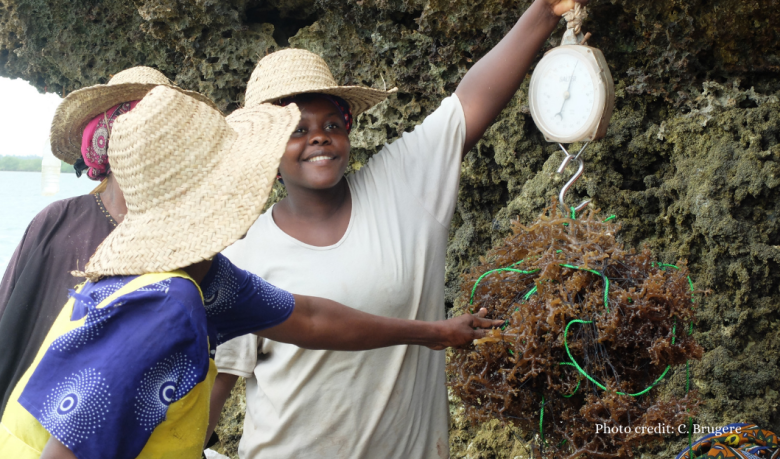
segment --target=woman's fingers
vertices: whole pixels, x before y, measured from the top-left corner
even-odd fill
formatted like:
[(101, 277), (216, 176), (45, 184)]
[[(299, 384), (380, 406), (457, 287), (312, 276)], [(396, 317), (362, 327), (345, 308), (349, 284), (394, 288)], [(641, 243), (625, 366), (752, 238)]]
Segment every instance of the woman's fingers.
[(483, 338), (487, 335), (487, 330), (483, 329), (477, 329), (473, 331), (473, 340), (477, 340)]
[(487, 312), (486, 308), (481, 308), (477, 313), (473, 315), (472, 323), (474, 327), (485, 328), (492, 328), (497, 327), (503, 325), (504, 321), (502, 320), (485, 319)]
[(547, 0), (547, 2), (550, 6), (556, 16), (561, 16), (575, 7), (575, 1), (585, 7), (588, 3), (588, 0)]
[(487, 310), (482, 308), (475, 314), (466, 314), (439, 323), (442, 328), (441, 340), (435, 343), (426, 345), (432, 349), (439, 350), (449, 347), (459, 347), (469, 345), (473, 340), (485, 337), (488, 331), (496, 327), (500, 327), (506, 321), (500, 320), (486, 319)]

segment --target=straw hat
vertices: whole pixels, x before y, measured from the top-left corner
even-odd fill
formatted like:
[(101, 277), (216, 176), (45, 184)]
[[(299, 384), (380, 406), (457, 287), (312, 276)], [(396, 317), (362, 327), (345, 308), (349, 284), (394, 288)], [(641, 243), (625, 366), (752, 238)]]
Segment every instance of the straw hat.
[(52, 124), (50, 140), (53, 154), (60, 159), (70, 164), (74, 164), (81, 156), (81, 147), (83, 130), (87, 123), (99, 114), (120, 103), (141, 99), (153, 88), (160, 85), (171, 87), (206, 103), (215, 108), (217, 107), (210, 99), (196, 92), (183, 90), (173, 85), (169, 79), (158, 70), (142, 66), (137, 66), (120, 72), (115, 75), (104, 85), (96, 85), (80, 89), (68, 94), (56, 110)]
[(322, 93), (338, 96), (348, 102), (355, 117), (385, 99), (391, 94), (397, 91), (397, 87), (386, 91), (354, 86), (338, 86), (326, 62), (317, 54), (301, 49), (285, 49), (267, 55), (258, 62), (247, 84), (245, 105), (250, 106), (268, 102), (273, 103), (283, 98), (304, 93)]
[(288, 140), (301, 116), (297, 106), (280, 107), (267, 104), (237, 110), (226, 118), (210, 106), (169, 87), (161, 86), (150, 91), (133, 110), (116, 120), (109, 148), (113, 173), (124, 194), (128, 210), (124, 219), (99, 247), (86, 265), (84, 276), (90, 279), (108, 275), (126, 275), (175, 270), (212, 257), (244, 235), (260, 215), (272, 185)]

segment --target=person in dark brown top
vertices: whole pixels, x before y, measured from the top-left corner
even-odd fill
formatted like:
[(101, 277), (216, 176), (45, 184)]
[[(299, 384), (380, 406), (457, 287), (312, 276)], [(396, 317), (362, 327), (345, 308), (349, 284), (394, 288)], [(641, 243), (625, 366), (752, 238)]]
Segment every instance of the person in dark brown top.
[(56, 202), (48, 206), (33, 219), (13, 255), (0, 284), (0, 349), (4, 349), (0, 357), (0, 394), (2, 398), (0, 409), (4, 408), (14, 386), (32, 362), (47, 333), (68, 297), (68, 291), (85, 279), (71, 276), (70, 271), (83, 268), (97, 247), (116, 226), (116, 220), (106, 211), (99, 194), (90, 194)]
[[(131, 110), (148, 91), (160, 84), (178, 89), (159, 71), (146, 67), (135, 67), (118, 73), (105, 85), (97, 85), (75, 91), (66, 97), (56, 111), (51, 130), (51, 142), (54, 155), (75, 167), (78, 175), (82, 173), (103, 183), (91, 194), (55, 202), (44, 209), (33, 219), (16, 249), (0, 282), (0, 400), (0, 414), (4, 411), (13, 388), (33, 361), (48, 332), (67, 300), (69, 290), (85, 280), (72, 275), (71, 271), (81, 271), (97, 248), (123, 218), (127, 210), (121, 189), (111, 173), (107, 153), (108, 141), (113, 123), (117, 117)], [(212, 106), (214, 102), (203, 100)], [(197, 93), (199, 99), (206, 97)]]

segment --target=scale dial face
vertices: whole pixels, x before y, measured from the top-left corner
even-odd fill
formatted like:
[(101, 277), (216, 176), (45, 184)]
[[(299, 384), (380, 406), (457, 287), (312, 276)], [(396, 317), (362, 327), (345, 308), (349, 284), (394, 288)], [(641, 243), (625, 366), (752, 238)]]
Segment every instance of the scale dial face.
[(582, 140), (588, 137), (598, 124), (604, 109), (604, 86), (588, 54), (563, 47), (559, 47), (547, 54), (536, 68), (532, 77), (529, 98), (532, 114), (537, 125), (549, 140), (567, 143)]

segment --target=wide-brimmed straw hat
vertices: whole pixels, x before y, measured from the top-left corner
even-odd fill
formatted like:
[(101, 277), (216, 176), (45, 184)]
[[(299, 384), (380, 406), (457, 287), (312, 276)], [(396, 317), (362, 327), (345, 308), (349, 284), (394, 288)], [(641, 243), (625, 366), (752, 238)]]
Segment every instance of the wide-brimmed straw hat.
[(150, 91), (132, 111), (118, 118), (114, 124), (109, 150), (113, 173), (124, 195), (128, 211), (124, 219), (97, 249), (87, 264), (83, 274), (91, 280), (108, 275), (127, 275), (176, 270), (212, 257), (243, 236), (260, 215), (273, 183), (288, 140), (300, 118), (300, 112), (295, 104), (282, 107), (267, 104), (239, 109), (226, 118), (216, 109), (177, 90), (162, 86)]
[(339, 86), (326, 63), (320, 56), (307, 50), (299, 49), (286, 49), (269, 54), (259, 61), (248, 81), (245, 98), (245, 107), (263, 103), (275, 103), (284, 98), (300, 94), (313, 93), (329, 94), (340, 97), (349, 103), (354, 117), (382, 101), (397, 90), (397, 87), (387, 91), (355, 86)]
[(176, 86), (158, 70), (142, 66), (137, 66), (120, 72), (113, 76), (107, 84), (101, 84), (79, 89), (67, 95), (57, 108), (52, 122), (50, 139), (53, 155), (69, 164), (74, 164), (81, 156), (82, 135), (86, 124), (99, 114), (120, 103), (141, 99), (155, 86), (167, 86), (178, 90), (215, 108), (217, 107), (209, 98), (198, 93), (181, 89)]

